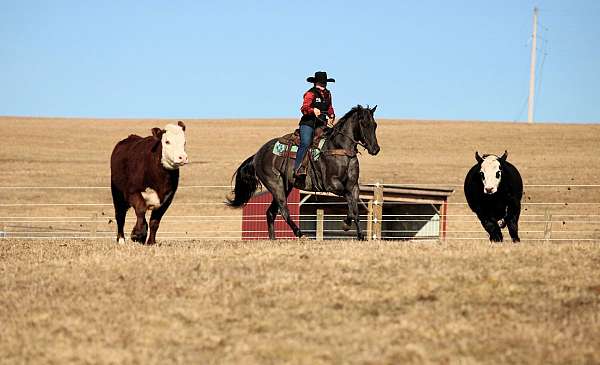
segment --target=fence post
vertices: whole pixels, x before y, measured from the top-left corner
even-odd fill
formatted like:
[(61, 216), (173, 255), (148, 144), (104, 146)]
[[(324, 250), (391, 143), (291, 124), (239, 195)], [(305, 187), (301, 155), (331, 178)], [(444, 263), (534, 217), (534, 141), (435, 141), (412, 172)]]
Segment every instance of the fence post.
[(369, 241), (373, 239), (373, 200), (369, 200), (368, 202), (367, 223), (367, 240)]
[(382, 239), (382, 226), (383, 204), (383, 186), (379, 182), (375, 184), (374, 194), (373, 209), (373, 216), (372, 239)]
[(95, 237), (97, 233), (97, 213), (93, 213), (91, 217), (90, 230), (90, 237)]
[(317, 209), (316, 214), (316, 240), (322, 241), (324, 238), (324, 210), (322, 209)]
[(549, 209), (545, 210), (544, 218), (545, 222), (544, 233), (544, 237), (545, 243), (549, 243), (551, 238), (552, 228), (552, 213), (551, 215)]

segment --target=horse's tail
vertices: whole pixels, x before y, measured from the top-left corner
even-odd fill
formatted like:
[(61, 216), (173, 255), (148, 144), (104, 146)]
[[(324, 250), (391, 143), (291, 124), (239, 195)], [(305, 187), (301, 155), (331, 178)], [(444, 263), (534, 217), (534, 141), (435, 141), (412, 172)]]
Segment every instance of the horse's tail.
[(233, 194), (233, 198), (227, 197), (227, 205), (236, 208), (244, 206), (250, 199), (259, 186), (260, 183), (256, 175), (255, 167), (253, 161), (254, 155), (245, 160), (238, 168), (234, 174), (235, 180), (235, 186), (232, 192)]

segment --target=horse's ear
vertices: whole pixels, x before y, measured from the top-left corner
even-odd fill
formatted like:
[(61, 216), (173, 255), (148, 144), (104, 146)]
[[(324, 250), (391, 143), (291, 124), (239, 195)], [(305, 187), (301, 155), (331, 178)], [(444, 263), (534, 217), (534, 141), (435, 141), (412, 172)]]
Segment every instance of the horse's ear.
[(507, 158), (508, 154), (506, 149), (504, 153), (500, 158), (499, 156), (499, 160), (502, 160), (500, 161), (505, 162)]
[(477, 152), (476, 150), (475, 155), (476, 160), (480, 165), (483, 161), (482, 157), (478, 154), (478, 151)]
[(375, 113), (377, 106), (376, 104), (371, 110), (370, 110), (372, 115)]

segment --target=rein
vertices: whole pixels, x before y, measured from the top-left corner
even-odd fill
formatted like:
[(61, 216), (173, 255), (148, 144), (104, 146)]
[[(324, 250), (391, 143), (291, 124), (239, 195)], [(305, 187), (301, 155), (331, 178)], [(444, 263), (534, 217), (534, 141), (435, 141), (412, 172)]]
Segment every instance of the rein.
[[(346, 134), (341, 131), (334, 128), (332, 137), (334, 137), (339, 134), (340, 135), (345, 137), (352, 141), (354, 144), (355, 149), (358, 144), (366, 150), (368, 150), (368, 145), (359, 141), (356, 140), (352, 137)], [(359, 128), (361, 136), (364, 136), (361, 123), (360, 124), (360, 120), (358, 120)]]
[[(341, 132), (338, 132), (336, 133), (347, 138), (351, 140), (355, 145), (359, 145), (365, 149), (368, 150), (368, 146), (365, 144), (361, 142), (357, 141), (353, 138), (352, 137), (345, 134)], [(362, 134), (362, 131), (361, 132)]]

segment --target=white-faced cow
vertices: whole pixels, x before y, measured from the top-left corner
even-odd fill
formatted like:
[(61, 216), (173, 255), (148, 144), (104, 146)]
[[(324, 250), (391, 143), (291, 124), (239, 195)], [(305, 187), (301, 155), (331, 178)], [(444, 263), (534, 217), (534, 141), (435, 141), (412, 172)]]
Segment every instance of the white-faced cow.
[(179, 120), (178, 125), (169, 124), (164, 129), (152, 128), (152, 136), (143, 138), (136, 135), (132, 135), (116, 144), (111, 156), (111, 187), (117, 225), (117, 242), (124, 242), (124, 226), (127, 210), (133, 206), (138, 220), (131, 233), (131, 240), (145, 244), (148, 233), (148, 225), (144, 216), (148, 210), (152, 211), (150, 219), (150, 233), (147, 243), (154, 244), (156, 232), (159, 226), (161, 219), (171, 203), (178, 186), (179, 176), (179, 168), (189, 162), (185, 149), (185, 124)]
[(503, 238), (501, 228), (507, 227), (513, 242), (519, 242), (518, 227), (523, 189), (522, 179), (516, 167), (507, 161), (507, 151), (500, 157), (493, 155), (486, 155), (482, 157), (476, 152), (477, 164), (470, 169), (465, 179), (464, 186), (464, 191), (469, 207), (477, 216), (493, 242), (501, 242)]

